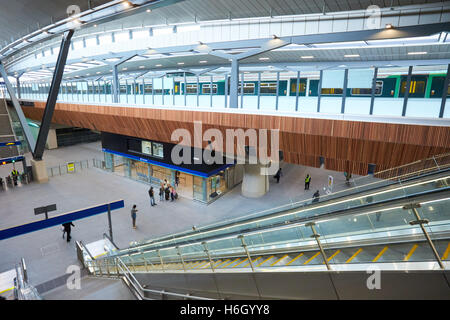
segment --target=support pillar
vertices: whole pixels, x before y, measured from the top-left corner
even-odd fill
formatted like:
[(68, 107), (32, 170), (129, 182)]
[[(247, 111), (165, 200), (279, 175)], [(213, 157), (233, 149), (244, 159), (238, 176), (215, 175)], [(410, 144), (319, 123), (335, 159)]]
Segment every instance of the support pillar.
[(33, 178), (33, 180), (39, 183), (46, 183), (49, 181), (47, 171), (46, 165), (44, 160), (38, 160), (32, 159), (31, 162)]
[(239, 71), (239, 63), (237, 59), (232, 59), (231, 64), (231, 68), (230, 89), (230, 108), (238, 108), (238, 91)]
[(241, 191), (243, 196), (250, 198), (257, 198), (262, 196), (268, 192), (269, 188), (269, 175), (261, 175), (261, 169), (263, 166), (259, 164), (244, 164), (244, 172)]

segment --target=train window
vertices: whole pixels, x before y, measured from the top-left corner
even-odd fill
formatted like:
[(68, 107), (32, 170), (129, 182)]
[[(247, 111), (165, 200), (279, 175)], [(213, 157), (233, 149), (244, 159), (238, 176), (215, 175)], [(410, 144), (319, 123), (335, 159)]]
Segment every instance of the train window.
[[(299, 93), (304, 92), (306, 92), (306, 84), (301, 82), (300, 81), (299, 88)], [(296, 89), (297, 89), (296, 83), (291, 83), (291, 91), (292, 93), (296, 93)]]
[(122, 94), (126, 94), (127, 92), (127, 86), (125, 85), (120, 85), (120, 93)]
[(197, 84), (187, 84), (186, 86), (186, 90), (187, 94), (196, 94), (197, 92)]
[[(254, 94), (255, 92), (255, 84), (253, 83), (244, 83), (244, 94)], [(240, 94), (241, 90), (241, 83), (239, 83), (238, 87), (238, 91)]]
[(144, 93), (152, 93), (152, 85), (150, 84), (145, 84), (144, 89)]
[[(352, 88), (351, 94), (354, 95), (371, 95), (372, 91), (372, 88)], [(383, 85), (383, 81), (376, 81), (375, 96), (381, 96), (382, 94)]]
[[(211, 90), (210, 92), (210, 84), (202, 84), (202, 93), (205, 94), (210, 94)], [(217, 94), (217, 84), (213, 84), (212, 88), (213, 88), (212, 92), (213, 94)]]
[(263, 94), (276, 94), (276, 88), (277, 90), (276, 83), (263, 83), (265, 82), (261, 83), (260, 93)]
[[(410, 86), (409, 93), (412, 94), (423, 94), (425, 91), (426, 82), (424, 81), (420, 81), (412, 80)], [(406, 85), (406, 81), (402, 81), (401, 86), (401, 93), (405, 94)]]
[(343, 90), (342, 88), (322, 88), (321, 90), (321, 94), (324, 95), (331, 95), (342, 94)]

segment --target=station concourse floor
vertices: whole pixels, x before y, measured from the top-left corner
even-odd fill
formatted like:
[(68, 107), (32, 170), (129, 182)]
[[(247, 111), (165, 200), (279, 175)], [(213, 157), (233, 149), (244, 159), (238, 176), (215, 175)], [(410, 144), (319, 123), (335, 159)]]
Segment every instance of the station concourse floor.
[[(0, 230), (44, 218), (34, 216), (34, 208), (55, 203), (58, 211), (49, 213), (49, 217), (121, 199), (125, 200), (125, 208), (112, 211), (112, 225), (114, 242), (121, 248), (127, 247), (132, 242), (190, 229), (194, 226), (200, 226), (246, 215), (302, 199), (311, 199), (314, 192), (318, 189), (324, 194), (323, 187), (327, 183), (328, 175), (332, 175), (335, 183), (334, 192), (346, 188), (344, 173), (283, 163), (283, 174), (278, 185), (273, 177), (269, 177), (270, 185), (268, 193), (262, 197), (255, 199), (246, 198), (241, 195), (241, 183), (212, 203), (208, 205), (185, 198), (180, 198), (173, 202), (167, 201), (159, 202), (159, 195), (155, 196), (157, 206), (151, 207), (148, 195), (149, 185), (94, 168), (84, 169), (75, 173), (51, 177), (48, 183), (43, 184), (31, 183), (0, 193)], [(29, 279), (34, 286), (64, 275), (68, 266), (79, 264), (77, 259), (75, 241), (80, 240), (86, 244), (102, 238), (103, 233), (108, 233), (108, 223), (107, 214), (102, 214), (74, 222), (72, 233), (72, 241), (68, 243), (62, 237), (61, 225), (20, 236), (0, 241), (0, 273), (14, 268), (14, 265), (24, 258), (28, 268)], [(103, 159), (100, 141), (44, 151), (44, 159), (48, 167), (64, 164), (68, 161)], [(137, 229), (132, 228), (130, 210), (133, 204), (137, 204)], [(304, 178), (307, 172), (312, 176), (310, 191), (304, 191)], [(5, 177), (12, 168), (0, 167), (0, 176)], [(27, 160), (32, 158), (27, 154)]]

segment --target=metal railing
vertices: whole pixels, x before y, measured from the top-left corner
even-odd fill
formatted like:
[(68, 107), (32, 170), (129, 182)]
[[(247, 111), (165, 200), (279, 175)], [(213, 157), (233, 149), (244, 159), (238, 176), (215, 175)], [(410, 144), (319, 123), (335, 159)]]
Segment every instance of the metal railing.
[[(93, 167), (95, 162), (93, 158), (92, 160), (71, 161), (64, 164), (60, 164), (60, 165), (47, 168), (47, 172), (49, 177), (59, 176), (71, 173), (75, 173), (84, 169), (87, 169)], [(71, 171), (72, 169), (68, 167), (68, 163), (73, 164), (73, 171)]]
[(42, 298), (39, 294), (35, 287), (29, 284), (27, 270), (25, 262), (23, 258), (22, 258), (19, 264), (15, 266), (16, 273), (16, 277), (14, 280), (14, 295), (16, 300), (42, 300)]
[(148, 297), (148, 295), (158, 295), (163, 301), (169, 297), (178, 298), (188, 300), (213, 300), (208, 298), (187, 294), (176, 293), (163, 290), (155, 290), (143, 288), (139, 281), (135, 277), (126, 264), (119, 258), (115, 258), (111, 261), (91, 260), (86, 261), (87, 269), (95, 276), (102, 277), (106, 276), (111, 277), (121, 278), (135, 295), (140, 300), (154, 300)]

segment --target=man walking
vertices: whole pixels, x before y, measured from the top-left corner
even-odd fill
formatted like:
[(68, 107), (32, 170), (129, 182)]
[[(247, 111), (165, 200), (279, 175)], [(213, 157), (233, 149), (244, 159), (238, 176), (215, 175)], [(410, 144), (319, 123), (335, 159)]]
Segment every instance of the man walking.
[(154, 197), (154, 192), (153, 187), (150, 187), (149, 191), (148, 191), (150, 199), (150, 203), (152, 207), (153, 206), (156, 205)]
[(313, 197), (312, 203), (316, 203), (319, 202), (320, 198), (320, 193), (318, 189), (314, 194)]
[(132, 219), (133, 229), (136, 229), (136, 216), (137, 216), (136, 214), (138, 210), (136, 209), (136, 205), (134, 204), (131, 210), (131, 215)]
[(274, 177), (277, 181), (278, 184), (280, 179), (280, 178), (282, 175), (282, 170), (280, 167)]
[(305, 179), (305, 190), (309, 190), (309, 188), (311, 180), (311, 177), (308, 173)]
[(64, 234), (67, 234), (67, 242), (70, 242), (71, 238), (71, 226), (75, 226), (74, 225), (72, 222), (68, 222), (61, 225), (64, 227), (63, 233), (63, 237), (64, 239)]

